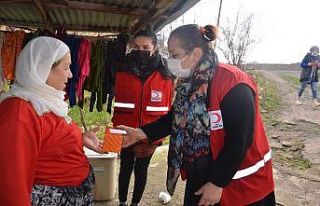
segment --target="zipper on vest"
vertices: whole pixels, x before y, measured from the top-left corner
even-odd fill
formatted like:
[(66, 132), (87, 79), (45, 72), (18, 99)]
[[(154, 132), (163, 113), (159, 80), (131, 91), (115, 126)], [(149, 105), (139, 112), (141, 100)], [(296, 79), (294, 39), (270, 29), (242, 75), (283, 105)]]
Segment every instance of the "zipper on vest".
[(142, 86), (141, 89), (140, 104), (139, 119), (139, 127), (141, 127), (142, 123), (142, 116), (143, 102), (144, 87), (144, 81), (141, 81)]

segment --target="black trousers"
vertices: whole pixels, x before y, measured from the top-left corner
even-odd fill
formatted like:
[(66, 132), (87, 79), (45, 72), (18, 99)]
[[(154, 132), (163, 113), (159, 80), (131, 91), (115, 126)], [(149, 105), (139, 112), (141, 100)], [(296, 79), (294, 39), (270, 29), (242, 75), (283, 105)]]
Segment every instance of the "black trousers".
[(134, 174), (135, 178), (134, 183), (134, 188), (133, 192), (132, 203), (134, 203), (138, 204), (140, 201), (142, 197), (145, 187), (147, 181), (147, 177), (148, 169), (152, 155), (150, 157), (144, 158), (136, 158), (134, 152), (129, 149), (125, 149), (121, 151), (120, 157), (121, 163), (120, 161), (119, 185), (119, 201), (122, 202), (126, 202), (127, 198), (130, 180), (133, 169), (134, 169)]
[[(192, 177), (188, 177), (186, 185), (184, 201), (184, 206), (197, 206), (197, 205), (201, 198), (201, 195), (198, 196), (194, 194), (197, 191), (205, 184), (207, 183), (207, 181), (205, 177), (194, 176)], [(274, 192), (272, 192), (261, 200), (252, 204), (248, 205), (251, 206), (276, 206), (275, 196)], [(214, 206), (219, 206), (219, 204), (215, 204)], [(234, 206), (238, 206), (236, 205), (231, 205)]]

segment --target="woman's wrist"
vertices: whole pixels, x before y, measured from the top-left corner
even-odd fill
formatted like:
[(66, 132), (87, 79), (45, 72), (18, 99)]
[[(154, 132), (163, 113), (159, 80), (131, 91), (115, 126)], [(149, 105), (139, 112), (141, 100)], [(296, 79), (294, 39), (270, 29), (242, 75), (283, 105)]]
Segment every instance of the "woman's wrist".
[(142, 129), (138, 128), (136, 128), (136, 140), (138, 141), (142, 140), (147, 139), (147, 136)]

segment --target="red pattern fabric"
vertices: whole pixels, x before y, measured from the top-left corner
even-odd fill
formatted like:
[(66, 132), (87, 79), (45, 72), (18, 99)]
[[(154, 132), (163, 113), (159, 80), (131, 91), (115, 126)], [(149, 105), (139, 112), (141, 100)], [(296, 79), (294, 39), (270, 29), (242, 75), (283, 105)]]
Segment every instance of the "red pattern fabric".
[(134, 152), (136, 157), (139, 158), (145, 158), (151, 156), (155, 151), (158, 145), (148, 143), (144, 142), (138, 142), (138, 143), (134, 145), (133, 150)]
[(4, 78), (8, 80), (13, 80), (14, 78), (15, 66), (17, 58), (21, 51), (25, 34), (23, 31), (18, 31), (16, 32), (6, 32), (4, 38), (3, 45), (1, 50), (1, 54)]
[(52, 113), (47, 113), (40, 117), (35, 112), (31, 104), (19, 98), (9, 98), (0, 103), (0, 160), (2, 167), (0, 171), (0, 201), (2, 205), (16, 205), (30, 205), (30, 195), (33, 184), (39, 184), (57, 186), (78, 186), (88, 175), (90, 170), (88, 161), (84, 153), (82, 143), (82, 133), (75, 123), (68, 125), (64, 119), (56, 116)]

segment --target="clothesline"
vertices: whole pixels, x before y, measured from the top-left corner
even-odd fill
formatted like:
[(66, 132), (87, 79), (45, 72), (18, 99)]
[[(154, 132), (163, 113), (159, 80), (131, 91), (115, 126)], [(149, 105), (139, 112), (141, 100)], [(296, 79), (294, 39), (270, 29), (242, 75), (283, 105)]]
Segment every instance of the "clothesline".
[[(79, 37), (91, 39), (97, 40), (95, 39), (115, 39), (120, 34), (116, 33), (100, 32), (91, 32), (75, 31), (71, 31), (67, 30), (66, 33), (69, 35), (73, 35)], [(47, 30), (53, 33), (54, 33), (53, 30), (52, 30), (45, 28), (35, 28), (19, 26), (14, 26), (0, 25), (0, 32), (6, 32), (23, 31), (27, 33), (31, 32), (35, 32), (38, 30)], [(58, 26), (60, 27), (56, 27), (55, 29), (60, 28), (63, 26)]]
[[(69, 47), (71, 52), (72, 64), (70, 67), (73, 75), (73, 78), (68, 81), (67, 94), (71, 108), (77, 104), (82, 108), (84, 105), (84, 89), (91, 92), (90, 107), (91, 112), (96, 104), (98, 112), (103, 110), (102, 104), (107, 103), (108, 112), (111, 112), (111, 107), (113, 96), (113, 91), (114, 73), (112, 70), (112, 65), (116, 62), (123, 60), (126, 52), (126, 45), (128, 39), (126, 35), (120, 35), (116, 36), (108, 35), (93, 37), (81, 36), (71, 34), (72, 35), (67, 34), (63, 32), (55, 36), (53, 36), (65, 42)], [(0, 43), (2, 47), (0, 47), (0, 66), (1, 67), (0, 72), (5, 77), (4, 81), (14, 80), (14, 70), (17, 57), (23, 47), (32, 39), (38, 36), (49, 36), (54, 35), (48, 31), (38, 31), (26, 32), (22, 30), (0, 32)]]

